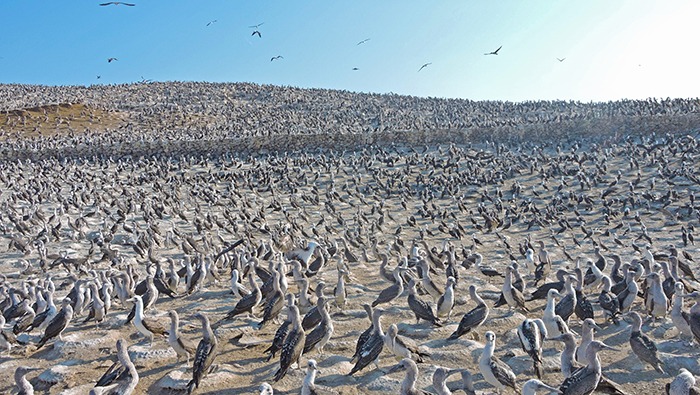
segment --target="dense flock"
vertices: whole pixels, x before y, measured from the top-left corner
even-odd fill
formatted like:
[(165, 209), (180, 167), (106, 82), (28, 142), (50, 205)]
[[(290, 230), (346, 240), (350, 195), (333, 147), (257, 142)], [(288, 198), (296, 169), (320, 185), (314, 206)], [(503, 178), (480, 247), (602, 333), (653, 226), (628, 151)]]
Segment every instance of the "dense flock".
[[(431, 130), (510, 125), (523, 126), (615, 117), (689, 116), (699, 112), (699, 100), (656, 100), (601, 103), (553, 102), (480, 102), (238, 84), (154, 83), (130, 85), (79, 87), (0, 86), (0, 108), (6, 119), (0, 130), (2, 151), (39, 152), (60, 147), (119, 144), (123, 151), (88, 155), (0, 158), (1, 306), (0, 393), (16, 393), (20, 387), (48, 394), (117, 393), (121, 394), (358, 393), (589, 393), (690, 394), (700, 369), (700, 283), (696, 282), (700, 178), (698, 128), (657, 134), (605, 135), (596, 140), (567, 135), (548, 142), (535, 135), (517, 145), (485, 140), (468, 143), (372, 145), (334, 150), (274, 150), (263, 153), (228, 151), (215, 155), (187, 151), (187, 141), (253, 136), (274, 140), (275, 136), (313, 133), (327, 137), (392, 130)], [(55, 127), (69, 105), (57, 106), (49, 124), (35, 123), (43, 107), (69, 103), (84, 106), (85, 129)], [(183, 142), (179, 155), (124, 155), (130, 144), (143, 140)], [(109, 127), (99, 128), (97, 112), (109, 115)], [(32, 130), (26, 128), (29, 108), (34, 108)]]

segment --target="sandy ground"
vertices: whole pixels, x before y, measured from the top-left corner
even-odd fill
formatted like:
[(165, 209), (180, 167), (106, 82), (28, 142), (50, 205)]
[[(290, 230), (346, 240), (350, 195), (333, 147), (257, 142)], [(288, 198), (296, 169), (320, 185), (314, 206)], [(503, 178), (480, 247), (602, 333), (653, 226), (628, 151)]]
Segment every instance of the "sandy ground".
[[(70, 177), (72, 185), (64, 184), (60, 193), (70, 197), (70, 189), (93, 191), (85, 202), (71, 206), (65, 215), (61, 240), (48, 245), (49, 254), (67, 250), (72, 257), (85, 257), (90, 246), (84, 238), (72, 237), (66, 222), (110, 203), (112, 199), (125, 206), (131, 198), (136, 205), (127, 222), (145, 228), (137, 192), (154, 200), (165, 201), (163, 191), (177, 195), (187, 220), (183, 220), (168, 207), (159, 223), (163, 230), (173, 227), (196, 238), (212, 237), (215, 252), (223, 247), (216, 234), (233, 243), (241, 234), (215, 227), (198, 235), (193, 226), (194, 218), (209, 213), (222, 219), (224, 210), (252, 214), (261, 209), (271, 227), (288, 221), (271, 203), (278, 203), (310, 233), (310, 226), (325, 218), (326, 225), (317, 229), (328, 241), (338, 238), (345, 229), (358, 230), (357, 212), (370, 216), (372, 206), (384, 200), (387, 217), (381, 231), (373, 231), (382, 252), (394, 243), (396, 228), (401, 227), (399, 238), (408, 246), (422, 227), (435, 235), (425, 237), (428, 245), (441, 249), (444, 241), (482, 253), (485, 263), (502, 270), (510, 260), (497, 234), (478, 231), (453, 198), (436, 196), (432, 203), (447, 214), (443, 223), (450, 228), (458, 223), (468, 231), (460, 241), (439, 230), (442, 221), (423, 217), (418, 213), (424, 203), (414, 193), (402, 196), (397, 185), (392, 195), (378, 199), (366, 195), (364, 205), (354, 190), (353, 177), (361, 177), (361, 185), (376, 185), (371, 173), (400, 174), (408, 169), (403, 159), (389, 165), (377, 159), (367, 168), (368, 157), (346, 155), (343, 163), (293, 191), (280, 183), (273, 191), (224, 181), (256, 174), (258, 166), (271, 171), (273, 181), (288, 176), (281, 160), (243, 161), (240, 167), (209, 162), (182, 168), (174, 166), (160, 174), (148, 166), (85, 165), (92, 179)], [(140, 376), (136, 394), (177, 394), (183, 392), (163, 386), (181, 387), (192, 375), (181, 360), (179, 364), (164, 339), (157, 339), (151, 349), (132, 325), (124, 325), (127, 311), (116, 301), (104, 324), (82, 323), (86, 315), (76, 317), (60, 342), (52, 342), (38, 352), (33, 345), (16, 347), (0, 358), (0, 393), (13, 393), (12, 374), (17, 366), (26, 365), (39, 369), (27, 376), (41, 394), (85, 394), (116, 358), (115, 343), (118, 338), (127, 339)], [(477, 371), (484, 333), (489, 329), (498, 335), (495, 355), (513, 367), (520, 384), (534, 377), (529, 359), (520, 348), (514, 329), (525, 317), (506, 308), (493, 308), (485, 324), (477, 330), (477, 336), (446, 342), (464, 313), (475, 306), (467, 297), (468, 284), (476, 284), (489, 305), (498, 297), (503, 280), (486, 278), (475, 268), (459, 268), (457, 304), (447, 325), (436, 329), (425, 323), (416, 324), (403, 295), (387, 306), (382, 322), (385, 330), (392, 322), (432, 353), (432, 357), (420, 365), (418, 387), (434, 392), (430, 380), (435, 367), (467, 368), (474, 374), (477, 391), (493, 391)], [(361, 260), (349, 264), (352, 280), (345, 309), (332, 308), (335, 331), (322, 356), (315, 352), (302, 356), (302, 368), (309, 357), (319, 361), (318, 384), (340, 394), (374, 394), (397, 393), (403, 374), (384, 374), (397, 361), (385, 348), (377, 370), (372, 365), (352, 377), (347, 376), (357, 336), (370, 324), (360, 304), (371, 301), (389, 284), (379, 277), (379, 261), (372, 250), (367, 247), (368, 260), (363, 259), (362, 248), (349, 247)], [(576, 210), (594, 232), (596, 240), (612, 249), (604, 254), (619, 253), (625, 262), (641, 256), (630, 246), (640, 233), (640, 224), (631, 217), (637, 212), (650, 232), (656, 252), (666, 251), (669, 243), (681, 247), (681, 225), (697, 224), (697, 217), (670, 218), (662, 209), (661, 201), (635, 208), (628, 218), (621, 213), (608, 224), (604, 221), (600, 195), (620, 171), (619, 196), (627, 193), (626, 182), (638, 177), (623, 154), (609, 156), (599, 184), (584, 192), (596, 204), (580, 204), (561, 214), (575, 224)], [(278, 325), (274, 323), (259, 331), (251, 326), (260, 319), (240, 317), (217, 330), (221, 351), (216, 360), (217, 371), (206, 377), (196, 394), (256, 393), (260, 382), (271, 381), (279, 359), (268, 361), (262, 351), (268, 346)], [(617, 326), (605, 323), (596, 305), (596, 321), (604, 328), (595, 336), (623, 351), (601, 353), (605, 373), (630, 394), (656, 394), (670, 378), (641, 363), (629, 350), (629, 322)], [(197, 341), (201, 330), (191, 315), (202, 311), (216, 322), (237, 302), (229, 292), (227, 270), (221, 269), (222, 280), (190, 295), (173, 299), (161, 296), (152, 315), (165, 317), (168, 309), (179, 311), (183, 334)], [(550, 167), (546, 159), (557, 155), (550, 151), (532, 175), (524, 165), (514, 177), (506, 176), (501, 188), (506, 203), (511, 197), (510, 188), (516, 180), (522, 185), (522, 196), (513, 203), (531, 200), (541, 211), (556, 193), (561, 178), (569, 182), (567, 189), (580, 193), (574, 175), (555, 176), (544, 183), (538, 173)], [(698, 376), (698, 348), (676, 338), (669, 317), (662, 322), (646, 323), (643, 329), (658, 343), (669, 373), (675, 375), (681, 366), (688, 366)], [(553, 256), (554, 269), (575, 267), (552, 240), (550, 228), (537, 226), (527, 230), (529, 214), (524, 214), (520, 221), (497, 233), (508, 240), (520, 262), (525, 262), (516, 249), (528, 236), (534, 242), (542, 239)], [(686, 203), (689, 191), (698, 192), (698, 186), (685, 179), (675, 178), (675, 186), (664, 184), (657, 175), (659, 164), (640, 158), (640, 190), (656, 176), (656, 190), (643, 190), (662, 197), (668, 188), (674, 188), (682, 197), (664, 208), (673, 214)], [(36, 249), (28, 255), (3, 247), (0, 253), (0, 267), (15, 287), (21, 279), (44, 277), (38, 270)], [(593, 257), (593, 244), (583, 241), (583, 232), (577, 227), (556, 236), (572, 257)], [(25, 166), (27, 181), (18, 181), (14, 174), (0, 186), (0, 204), (11, 204), (20, 212), (28, 206), (26, 200), (10, 200), (11, 195), (28, 189), (32, 176)], [(494, 196), (495, 185), (461, 185), (462, 205), (475, 213), (478, 203), (493, 209), (493, 202), (481, 200), (482, 191)], [(551, 385), (561, 384), (562, 376), (556, 369), (561, 343), (545, 342), (546, 373), (543, 381)], [(420, 161), (410, 166), (410, 174), (402, 176), (411, 189), (420, 173), (433, 179), (451, 171)], [(295, 369), (272, 387), (280, 394), (299, 393), (305, 369)], [(145, 259), (135, 254), (131, 247), (119, 244), (130, 236), (120, 226), (111, 244), (127, 258), (136, 260), (143, 275)], [(342, 227), (325, 209), (331, 177), (342, 200), (334, 199), (333, 204), (346, 223)], [(172, 258), (178, 262), (184, 255), (179, 243), (155, 249), (159, 259)], [(57, 300), (68, 292), (67, 272), (59, 267), (51, 273), (57, 285), (61, 284)], [(319, 276), (332, 287), (337, 279), (336, 260), (332, 259)], [(319, 166), (292, 166), (293, 175), (313, 179)], [(618, 247), (603, 232), (621, 222), (626, 225), (616, 235), (626, 246)], [(86, 217), (88, 233), (99, 229), (105, 215), (101, 208), (96, 216)], [(51, 213), (59, 205), (56, 193), (40, 203), (43, 213)], [(501, 168), (500, 159), (481, 162), (480, 175)], [(528, 317), (541, 317), (544, 301), (530, 302)], [(207, 187), (221, 199), (207, 205), (201, 192)], [(20, 273), (22, 258), (33, 263), (34, 274)], [(433, 150), (418, 158), (445, 158), (445, 150)], [(671, 157), (665, 167), (673, 170), (682, 166), (679, 157)], [(41, 337), (37, 331), (19, 337), (34, 343)], [(269, 236), (255, 230), (254, 242), (269, 241)], [(443, 271), (432, 276), (441, 286), (446, 282)], [(685, 250), (698, 260), (698, 247), (690, 245)], [(580, 334), (580, 322), (572, 318), (571, 329)], [(451, 388), (458, 388), (458, 374), (448, 381)], [(303, 200), (302, 196), (318, 196), (319, 204)], [(94, 194), (110, 198), (102, 203), (94, 202)], [(415, 216), (417, 227), (407, 225), (408, 217)], [(243, 331), (243, 337), (235, 343), (229, 340)], [(597, 289), (589, 293), (590, 300), (597, 300)], [(532, 290), (532, 276), (527, 275), (528, 289)], [(642, 299), (638, 299), (634, 308), (642, 310)], [(351, 184), (351, 196), (341, 186)], [(298, 292), (290, 276), (290, 291)], [(64, 180), (50, 168), (46, 173)], [(586, 162), (583, 166), (595, 169), (594, 162)], [(181, 181), (166, 183), (170, 175)], [(572, 237), (582, 242), (579, 248), (573, 243)], [(78, 175), (74, 168), (62, 173)], [(243, 198), (230, 194), (234, 188)], [(472, 234), (482, 243), (474, 245)], [(106, 262), (95, 267), (105, 270)], [(399, 262), (395, 255), (389, 265)], [(122, 191), (135, 192), (127, 197)]]

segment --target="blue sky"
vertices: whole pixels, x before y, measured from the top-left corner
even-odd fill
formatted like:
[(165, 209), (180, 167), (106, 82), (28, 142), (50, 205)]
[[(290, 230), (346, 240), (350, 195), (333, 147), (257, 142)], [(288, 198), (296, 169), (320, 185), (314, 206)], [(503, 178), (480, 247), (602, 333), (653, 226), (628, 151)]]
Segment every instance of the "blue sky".
[[(540, 0), (468, 1), (357, 0), (349, 1), (295, 0), (264, 1), (210, 0), (128, 0), (137, 6), (99, 6), (100, 0), (0, 0), (0, 83), (24, 83), (58, 85), (81, 85), (135, 82), (143, 78), (159, 81), (253, 82), (257, 83), (424, 96), (521, 101), (533, 99), (598, 100), (657, 97), (700, 97), (700, 56), (697, 52), (697, 22), (700, 17), (700, 0), (628, 0), (544, 1)], [(483, 55), (501, 46), (498, 56)], [(250, 36), (258, 23), (261, 37)], [(285, 57), (271, 62), (271, 58), (278, 55)], [(108, 64), (110, 56), (119, 60)], [(424, 63), (432, 64), (418, 72)]]

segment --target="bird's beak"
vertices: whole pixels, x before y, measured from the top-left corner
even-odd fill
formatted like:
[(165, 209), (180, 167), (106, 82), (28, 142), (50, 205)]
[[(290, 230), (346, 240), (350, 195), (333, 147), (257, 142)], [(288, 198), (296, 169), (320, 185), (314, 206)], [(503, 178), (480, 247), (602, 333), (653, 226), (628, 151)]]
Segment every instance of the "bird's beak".
[(605, 349), (613, 351), (620, 351), (620, 349), (618, 348), (612, 347), (606, 344), (602, 343), (602, 348)]
[(601, 331), (602, 329), (601, 327), (594, 323), (592, 327), (596, 330)]
[(389, 374), (397, 372), (403, 370), (403, 368), (404, 368), (402, 364), (396, 364), (398, 365), (394, 365), (388, 372), (387, 370), (387, 374)]
[(456, 373), (460, 373), (465, 370), (463, 369), (448, 369), (447, 373), (447, 377), (448, 377)]

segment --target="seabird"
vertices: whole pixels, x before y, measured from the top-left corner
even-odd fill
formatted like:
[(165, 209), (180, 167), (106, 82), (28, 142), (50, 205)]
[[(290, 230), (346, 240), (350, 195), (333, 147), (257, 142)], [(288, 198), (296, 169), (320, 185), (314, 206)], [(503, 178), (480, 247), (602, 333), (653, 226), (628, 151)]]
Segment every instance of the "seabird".
[(522, 349), (533, 359), (533, 368), (538, 378), (541, 379), (543, 371), (542, 366), (542, 341), (546, 338), (546, 334), (541, 334), (540, 327), (534, 320), (526, 319), (518, 326), (517, 331)]
[(666, 384), (665, 391), (667, 395), (696, 395), (700, 394), (700, 390), (695, 386), (696, 380), (693, 374), (686, 369), (685, 368), (681, 368), (678, 375), (671, 382)]
[(150, 341), (150, 346), (152, 346), (155, 335), (167, 336), (167, 330), (164, 324), (158, 320), (153, 318), (147, 317), (144, 314), (143, 302), (141, 296), (135, 295), (130, 301), (134, 302), (136, 311), (133, 323), (137, 330)]
[(111, 57), (109, 58), (108, 59), (108, 63), (112, 63), (114, 61), (118, 61), (118, 58)]
[(472, 374), (466, 369), (460, 369), (459, 371), (461, 375), (462, 383), (462, 391), (464, 391), (466, 395), (477, 395), (474, 387), (473, 378)]
[(561, 296), (556, 289), (551, 289), (548, 291), (547, 302), (544, 311), (542, 320), (544, 324), (549, 337), (556, 337), (562, 334), (569, 332), (568, 326), (561, 316), (556, 314), (555, 303), (555, 298), (561, 298)]
[(117, 1), (111, 1), (113, 2), (108, 2), (99, 4), (100, 6), (119, 5), (130, 6), (134, 6), (137, 4), (123, 2)]
[(372, 38), (367, 38), (365, 39), (360, 41), (355, 45), (359, 45), (358, 46), (369, 41)]
[(262, 329), (269, 321), (277, 318), (284, 305), (285, 300), (283, 291), (280, 284), (281, 278), (284, 274), (280, 273), (276, 270), (274, 270), (272, 279), (273, 291), (267, 295), (262, 321), (258, 322), (257, 328)]
[(260, 391), (259, 395), (274, 395), (274, 391), (272, 387), (269, 383), (265, 382), (264, 382), (260, 385), (259, 389)]
[(486, 55), (498, 55), (498, 53), (502, 47), (501, 45), (499, 48), (494, 51), (487, 53), (483, 54)]
[[(320, 322), (322, 317), (320, 313), (319, 309), (317, 305), (315, 305), (306, 313), (302, 319), (301, 323), (302, 327), (305, 331), (309, 330), (317, 326)], [(325, 287), (325, 283), (321, 281), (317, 283), (315, 291), (316, 298), (318, 299), (324, 296), (323, 292)]]
[(442, 319), (449, 320), (455, 301), (454, 288), (456, 284), (456, 280), (454, 276), (450, 276), (447, 280), (445, 291), (442, 295), (437, 301), (436, 312), (437, 317)]
[(374, 361), (377, 361), (380, 354), (384, 346), (384, 339), (385, 335), (382, 329), (380, 320), (383, 313), (383, 309), (374, 309), (372, 317), (373, 324), (372, 327), (372, 332), (367, 340), (363, 345), (360, 351), (357, 360), (348, 375), (352, 375), (358, 371), (359, 371)]
[(649, 285), (645, 295), (645, 305), (648, 315), (649, 315), (656, 319), (666, 317), (667, 309), (669, 305), (669, 301), (663, 289), (661, 279), (658, 273), (652, 272), (647, 275), (646, 280)]
[(314, 349), (318, 350), (320, 354), (323, 354), (323, 348), (331, 337), (334, 331), (333, 324), (328, 310), (327, 303), (328, 303), (326, 298), (322, 296), (318, 301), (318, 305), (319, 311), (322, 317), (320, 322), (306, 337), (303, 347), (303, 354), (307, 354)]
[(465, 314), (460, 321), (457, 329), (450, 336), (447, 340), (454, 340), (462, 336), (472, 330), (480, 326), (486, 319), (489, 313), (489, 309), (480, 296), (476, 293), (476, 286), (472, 284), (469, 287), (470, 298), (476, 302), (477, 306)]
[(286, 296), (287, 314), (287, 318), (277, 330), (273, 338), (272, 344), (265, 350), (262, 352), (269, 354), (266, 360), (267, 361), (274, 357), (277, 352), (282, 348), (285, 340), (288, 334), (292, 319), (291, 314), (291, 306), (295, 304), (295, 298), (293, 294), (289, 293)]
[(219, 21), (216, 20), (212, 20), (206, 24), (207, 27)]
[(513, 287), (512, 283), (513, 269), (511, 265), (506, 267), (505, 279), (504, 284), (502, 288), (502, 293), (510, 309), (517, 308), (521, 309), (527, 312), (529, 311), (525, 305), (525, 301), (523, 295), (517, 288)]
[(249, 26), (247, 27), (252, 28), (256, 29), (263, 25), (266, 22), (261, 22), (261, 23), (254, 25)]
[(581, 331), (581, 341), (579, 345), (576, 350), (575, 356), (576, 360), (580, 363), (585, 363), (586, 355), (586, 351), (589, 345), (594, 339), (594, 330), (600, 330), (601, 328), (596, 324), (592, 318), (588, 318), (583, 321)]
[(700, 292), (694, 290), (694, 292), (684, 295), (684, 297), (690, 297), (695, 298), (695, 303), (690, 309), (688, 316), (688, 321), (692, 332), (696, 342), (700, 343)]
[(398, 359), (405, 358), (409, 358), (413, 359), (417, 362), (423, 362), (423, 357), (428, 357), (431, 355), (424, 351), (421, 351), (419, 346), (411, 339), (398, 334), (398, 328), (396, 324), (391, 324), (388, 329), (384, 339), (385, 344)]
[(253, 314), (253, 310), (262, 302), (262, 294), (258, 285), (253, 276), (253, 272), (251, 270), (248, 274), (248, 279), (252, 290), (250, 294), (243, 297), (239, 300), (231, 311), (223, 318), (216, 323), (215, 326), (219, 326), (222, 322), (231, 320), (238, 315), (246, 312), (249, 314)]
[(178, 313), (174, 310), (170, 310), (168, 313), (171, 320), (170, 327), (168, 334), (168, 343), (173, 349), (176, 352), (178, 361), (182, 355), (186, 358), (186, 363), (189, 364), (190, 356), (194, 354), (196, 350), (195, 344), (180, 335), (179, 330), (179, 318)]
[(423, 259), (421, 259), (418, 264), (421, 269), (421, 284), (424, 290), (425, 290), (432, 296), (434, 300), (438, 300), (442, 296), (444, 292), (436, 285), (430, 276), (430, 268), (427, 261)]
[(549, 289), (555, 289), (560, 292), (562, 292), (564, 287), (564, 277), (568, 275), (567, 271), (563, 269), (559, 269), (555, 274), (558, 280), (559, 281), (546, 283), (540, 286), (533, 292), (531, 294), (527, 301), (535, 300), (540, 299), (546, 299), (548, 294)]
[(284, 57), (280, 55), (276, 55), (278, 56), (271, 57), (270, 62), (271, 60), (271, 62), (275, 60), (284, 59)]
[(351, 359), (351, 363), (356, 363), (356, 362), (360, 355), (362, 348), (371, 335), (373, 330), (373, 326), (372, 322), (373, 318), (373, 313), (372, 306), (366, 303), (362, 305), (367, 313), (370, 321), (370, 326), (364, 331), (360, 335), (356, 343), (355, 352)]
[(404, 380), (402, 381), (399, 394), (402, 395), (426, 395), (430, 393), (415, 388), (418, 374), (418, 369), (416, 363), (409, 358), (404, 358), (396, 365), (390, 369), (387, 373), (388, 374), (394, 373), (402, 370), (406, 371)]
[(675, 291), (673, 297), (673, 301), (671, 313), (671, 318), (673, 323), (679, 331), (679, 336), (686, 336), (692, 338), (693, 334), (689, 322), (689, 314), (683, 311), (684, 286), (682, 282), (675, 282)]
[(615, 325), (618, 325), (619, 323), (618, 317), (620, 313), (620, 306), (618, 296), (611, 291), (612, 283), (611, 279), (607, 276), (603, 276), (602, 279), (603, 289), (600, 294), (598, 301), (603, 311), (606, 318), (612, 320)]
[(314, 254), (316, 250), (319, 246), (316, 242), (310, 241), (305, 248), (296, 249), (286, 254), (286, 258), (289, 260), (297, 260), (301, 262), (305, 271), (308, 268), (310, 259)]
[(418, 71), (419, 72), (423, 69), (427, 67), (433, 63), (430, 62), (428, 63), (426, 63), (421, 66)]
[(546, 393), (552, 394), (550, 393), (560, 394), (561, 392), (556, 388), (550, 386), (536, 379), (530, 379), (524, 384), (522, 388), (521, 395), (536, 395), (538, 390), (543, 390), (550, 391)]
[(576, 369), (575, 359), (576, 343), (575, 339), (572, 333), (568, 332), (555, 337), (548, 338), (548, 340), (561, 341), (563, 342), (565, 346), (560, 356), (560, 366), (561, 372), (565, 379), (571, 376)]
[(597, 340), (590, 343), (586, 353), (587, 365), (573, 372), (572, 375), (565, 379), (559, 388), (563, 395), (570, 395), (591, 394), (595, 390), (602, 378), (602, 367), (599, 359), (597, 355), (601, 350), (606, 349), (616, 351), (620, 351)]
[(193, 377), (187, 386), (187, 393), (191, 394), (195, 388), (198, 388), (201, 381), (209, 371), (214, 360), (218, 354), (218, 341), (212, 330), (208, 317), (201, 313), (197, 313), (194, 317), (200, 319), (202, 326), (203, 338), (199, 343), (195, 352), (192, 371)]
[(488, 383), (497, 388), (497, 392), (500, 393), (507, 387), (512, 388), (517, 394), (518, 390), (516, 383), (516, 376), (508, 365), (493, 356), (496, 336), (493, 331), (487, 331), (485, 335), (486, 343), (479, 359), (479, 368), (484, 378)]
[(104, 302), (102, 300), (96, 283), (93, 282), (88, 285), (91, 292), (92, 301), (90, 305), (90, 312), (87, 317), (82, 323), (86, 323), (93, 319), (94, 319), (96, 323), (96, 327), (99, 327), (99, 324), (103, 321), (106, 316), (106, 311)]
[(301, 318), (297, 307), (293, 305), (290, 309), (291, 318), (290, 331), (285, 340), (280, 355), (280, 367), (276, 372), (273, 379), (276, 382), (283, 378), (286, 374), (291, 365), (298, 362), (301, 356), (304, 347), (306, 336), (303, 328), (301, 324)]
[(372, 307), (375, 307), (380, 304), (389, 303), (395, 299), (404, 292), (403, 281), (401, 277), (400, 278), (401, 271), (405, 270), (402, 266), (398, 266), (393, 270), (394, 284), (382, 290), (372, 304)]
[(36, 369), (24, 366), (20, 366), (15, 369), (14, 377), (17, 389), (18, 390), (17, 395), (34, 395), (34, 389), (30, 382), (26, 379), (26, 374)]
[(256, 30), (252, 32), (251, 36), (259, 35), (258, 36), (260, 39), (261, 37), (261, 33), (257, 30)]
[(563, 62), (566, 58), (556, 58), (559, 62)]
[(415, 279), (412, 278), (409, 282), (408, 288), (409, 292), (407, 299), (408, 305), (411, 310), (414, 314), (416, 318), (416, 325), (422, 319), (429, 322), (433, 325), (438, 326), (442, 326), (442, 324), (435, 314), (431, 305), (427, 302), (417, 297), (416, 284)]
[(560, 316), (565, 322), (568, 322), (569, 318), (574, 312), (577, 301), (575, 290), (572, 283), (576, 279), (570, 275), (565, 278), (564, 290), (564, 294), (557, 293), (556, 295), (562, 299), (557, 303), (555, 307), (555, 311), (556, 315)]
[(318, 395), (315, 383), (315, 378), (318, 371), (319, 373), (317, 362), (313, 359), (309, 359), (307, 362), (307, 373), (303, 381), (301, 389), (301, 395)]
[(65, 297), (62, 302), (62, 308), (50, 322), (46, 328), (43, 336), (37, 345), (37, 350), (43, 347), (46, 342), (56, 337), (62, 339), (61, 335), (69, 324), (73, 316), (73, 309), (71, 306), (71, 299)]
[(433, 387), (438, 395), (451, 395), (452, 393), (447, 386), (446, 382), (449, 376), (455, 373), (461, 372), (457, 369), (449, 369), (442, 367), (437, 367), (432, 376), (432, 381)]
[(632, 350), (640, 360), (649, 364), (658, 372), (664, 375), (665, 373), (662, 367), (662, 362), (658, 356), (658, 351), (655, 343), (645, 334), (641, 332), (642, 320), (640, 315), (636, 312), (630, 312), (625, 315), (632, 318), (633, 322), (631, 328), (632, 332), (631, 333), (629, 342)]
[(337, 274), (337, 283), (335, 288), (334, 286), (334, 293), (336, 305), (342, 311), (345, 305), (347, 298), (347, 291), (345, 283), (345, 280), (348, 275), (347, 271), (343, 269), (338, 269)]
[(90, 391), (90, 395), (129, 395), (133, 393), (139, 381), (139, 376), (135, 366), (131, 360), (128, 352), (128, 348), (125, 340), (119, 339), (116, 344), (117, 348), (117, 354), (119, 369), (114, 369), (117, 364), (113, 365), (103, 376), (95, 387)]
[(575, 270), (576, 276), (576, 285), (575, 289), (576, 303), (574, 307), (574, 312), (579, 319), (583, 320), (594, 317), (594, 312), (593, 307), (591, 303), (586, 296), (583, 291), (583, 273), (581, 268), (577, 267)]

